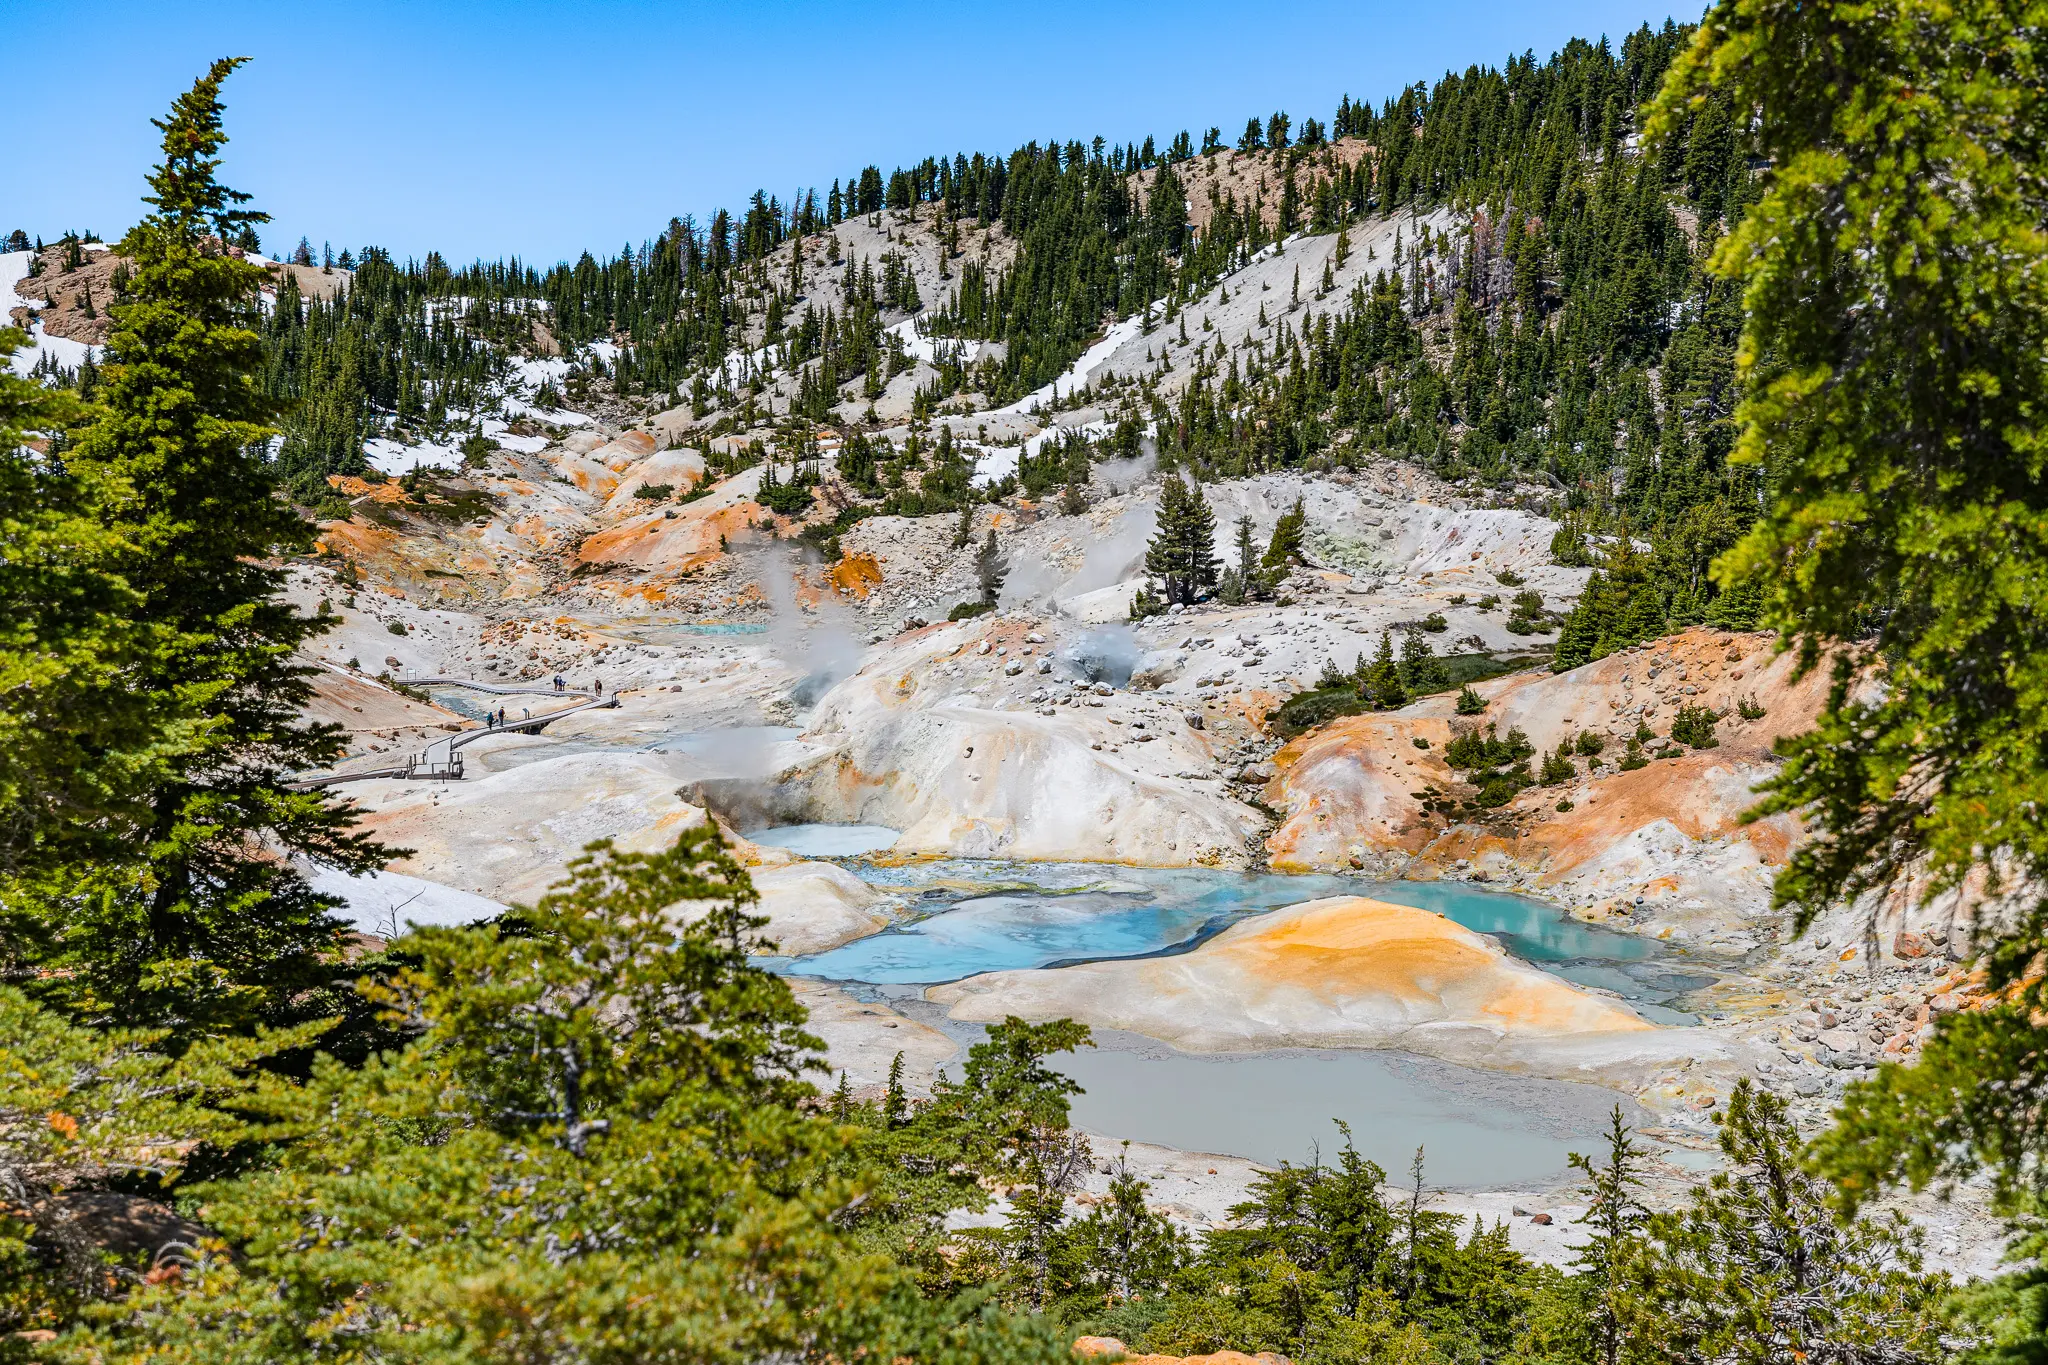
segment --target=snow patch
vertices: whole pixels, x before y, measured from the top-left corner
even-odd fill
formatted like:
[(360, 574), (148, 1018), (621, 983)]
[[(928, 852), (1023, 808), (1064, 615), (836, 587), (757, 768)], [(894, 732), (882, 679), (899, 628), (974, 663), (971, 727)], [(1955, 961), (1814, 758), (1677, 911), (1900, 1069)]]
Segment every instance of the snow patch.
[(987, 414), (993, 417), (1026, 415), (1058, 401), (1084, 386), (1094, 371), (1110, 359), (1113, 353), (1126, 343), (1143, 333), (1143, 313), (1112, 325), (1102, 339), (1087, 349), (1068, 371), (1047, 385), (1015, 403)]
[(368, 439), (364, 445), (364, 453), (370, 464), (384, 474), (394, 476), (419, 468), (460, 468), (462, 455), (451, 446), (427, 442), (408, 445), (386, 437)]
[(938, 364), (942, 354), (960, 364), (970, 364), (979, 354), (982, 342), (948, 337), (929, 337), (918, 332), (917, 319), (913, 318), (886, 328), (887, 333), (895, 335), (902, 341), (906, 354), (915, 361), (930, 365)]
[[(34, 253), (30, 251), (0, 253), (0, 326), (12, 326), (11, 313), (17, 306), (32, 309), (28, 329), (31, 340), (27, 345), (14, 352), (8, 366), (17, 376), (27, 377), (45, 354), (50, 355), (59, 366), (76, 370), (89, 354), (98, 360), (103, 349), (69, 339), (46, 335), (32, 311), (43, 306), (41, 301), (22, 299), (14, 289), (27, 275)], [(102, 244), (88, 243), (87, 248), (109, 249)]]

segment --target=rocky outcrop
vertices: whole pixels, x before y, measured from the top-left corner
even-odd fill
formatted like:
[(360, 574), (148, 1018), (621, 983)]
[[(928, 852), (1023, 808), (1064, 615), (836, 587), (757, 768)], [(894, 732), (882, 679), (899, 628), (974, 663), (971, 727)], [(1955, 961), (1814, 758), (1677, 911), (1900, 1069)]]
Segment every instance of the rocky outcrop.
[(1105, 688), (1078, 707), (1031, 703), (1029, 688), (1045, 699), (1039, 665), (1052, 666), (1050, 643), (1031, 644), (1020, 626), (969, 622), (916, 632), (877, 654), (823, 697), (805, 739), (814, 752), (783, 775), (768, 799), (779, 818), (884, 825), (902, 831), (895, 853), (1241, 867), (1257, 815), (1237, 802), (1174, 777), (1193, 766), (1211, 767), (1204, 736), (1164, 706)]
[[(1477, 686), (1489, 704), (1481, 717), (1457, 718), (1450, 696), (1431, 698), (1398, 712), (1344, 718), (1291, 742), (1274, 760), (1279, 771), (1265, 797), (1285, 817), (1267, 841), (1273, 864), (1286, 871), (1367, 868), (1405, 876), (1469, 875), (1518, 881), (1605, 919), (1656, 917), (1658, 934), (1738, 953), (1756, 945), (1750, 929), (1769, 909), (1769, 882), (1801, 835), (1789, 815), (1744, 824), (1757, 785), (1775, 771), (1774, 742), (1810, 727), (1825, 696), (1825, 676), (1793, 680), (1791, 658), (1774, 656), (1768, 637), (1697, 629), (1619, 653), (1563, 674), (1527, 671)], [(1456, 791), (1457, 777), (1442, 760), (1444, 745), (1456, 731), (1478, 724), (1523, 731), (1540, 755), (1587, 731), (1603, 741), (1598, 765), (1577, 756), (1571, 783), (1530, 789), (1487, 818), (1448, 822), (1425, 809), (1430, 790)], [(1617, 763), (1639, 723), (1662, 737), (1683, 705), (1705, 706), (1720, 714), (1716, 748), (1682, 751), (1627, 773)], [(1738, 709), (1747, 700), (1764, 714), (1746, 720)]]
[(758, 909), (769, 921), (761, 932), (783, 955), (804, 956), (827, 951), (880, 930), (890, 922), (882, 896), (837, 864), (807, 861), (753, 869), (752, 879), (761, 899)]
[(619, 485), (622, 476), (627, 469), (655, 454), (658, 444), (654, 437), (638, 430), (626, 432), (608, 442), (596, 432), (573, 433), (550, 458), (558, 474), (599, 499), (609, 498)]
[(750, 471), (726, 480), (707, 495), (679, 505), (657, 507), (625, 518), (583, 540), (576, 557), (580, 565), (649, 573), (672, 574), (690, 572), (719, 559), (732, 544), (754, 538), (756, 523), (766, 516), (765, 510), (752, 500), (760, 479), (758, 471)]
[(1312, 901), (1235, 925), (1191, 952), (1167, 957), (1094, 963), (1058, 969), (991, 973), (931, 989), (929, 999), (949, 1005), (954, 1018), (990, 1023), (1012, 1013), (1034, 1021), (1069, 1016), (1094, 1025), (1143, 1033), (1188, 1051), (1223, 1052), (1288, 1047), (1399, 1048), (1448, 1060), (1573, 1079), (1627, 1080), (1670, 1059), (1717, 1048), (1691, 1030), (1659, 1029), (1613, 998), (1591, 993), (1513, 959), (1494, 941), (1431, 912), (1355, 896)]

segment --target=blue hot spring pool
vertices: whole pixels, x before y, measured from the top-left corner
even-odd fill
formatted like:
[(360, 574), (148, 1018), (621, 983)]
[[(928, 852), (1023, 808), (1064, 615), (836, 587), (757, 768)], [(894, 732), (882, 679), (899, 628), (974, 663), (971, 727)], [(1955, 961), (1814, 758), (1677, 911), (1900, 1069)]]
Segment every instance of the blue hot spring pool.
[(810, 856), (841, 856), (863, 880), (902, 899), (906, 910), (899, 923), (880, 933), (810, 957), (769, 959), (770, 965), (789, 974), (873, 985), (937, 984), (984, 972), (1183, 952), (1239, 920), (1308, 899), (1361, 894), (1434, 911), (1476, 931), (1497, 936), (1510, 953), (1581, 984), (1616, 990), (1648, 1017), (1667, 1023), (1690, 1022), (1665, 1002), (1703, 982), (1674, 967), (1643, 939), (1584, 925), (1535, 900), (1456, 883), (1388, 882), (1354, 877), (943, 859), (901, 867), (878, 866), (853, 856), (894, 836), (876, 826), (801, 826), (748, 835), (758, 842), (786, 834), (779, 844)]

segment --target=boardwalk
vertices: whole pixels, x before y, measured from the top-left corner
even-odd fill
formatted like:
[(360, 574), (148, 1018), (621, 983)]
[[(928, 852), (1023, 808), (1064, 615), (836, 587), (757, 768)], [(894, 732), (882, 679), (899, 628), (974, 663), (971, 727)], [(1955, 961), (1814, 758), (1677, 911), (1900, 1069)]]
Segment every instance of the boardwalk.
[(407, 678), (407, 685), (453, 686), (493, 695), (537, 695), (582, 699), (575, 704), (492, 727), (468, 730), (433, 741), (424, 750), (406, 757), (403, 761), (375, 768), (305, 776), (286, 785), (296, 790), (314, 790), (346, 782), (384, 778), (446, 780), (460, 780), (464, 774), (460, 749), (486, 736), (508, 733), (536, 733), (551, 722), (595, 709), (612, 709), (618, 705), (616, 697), (599, 699), (591, 692), (573, 688), (557, 692), (551, 687), (520, 687), (483, 683), (449, 677)]

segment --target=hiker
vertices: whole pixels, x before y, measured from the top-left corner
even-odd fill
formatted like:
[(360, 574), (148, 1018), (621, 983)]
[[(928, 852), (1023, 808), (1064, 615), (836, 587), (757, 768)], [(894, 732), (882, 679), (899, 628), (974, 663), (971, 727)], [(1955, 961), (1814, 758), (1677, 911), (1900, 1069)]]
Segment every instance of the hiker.
[(603, 689), (601, 680), (594, 680), (594, 689), (596, 697), (601, 698), (603, 694)]

